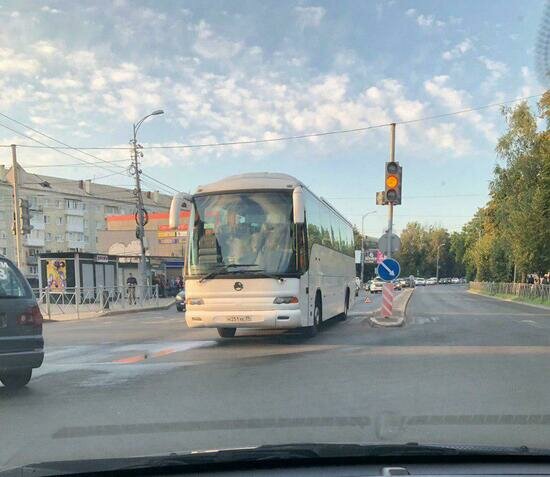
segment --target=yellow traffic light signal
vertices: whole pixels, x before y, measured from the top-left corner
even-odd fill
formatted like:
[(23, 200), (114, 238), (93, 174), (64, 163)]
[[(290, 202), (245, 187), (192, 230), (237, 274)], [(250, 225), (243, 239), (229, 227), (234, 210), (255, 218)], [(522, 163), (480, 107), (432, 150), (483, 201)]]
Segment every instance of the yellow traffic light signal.
[(402, 175), (402, 167), (396, 162), (387, 162), (385, 169), (385, 197), (386, 201), (395, 205), (401, 204), (401, 191), (402, 183), (401, 179)]
[(397, 187), (398, 183), (398, 179), (396, 176), (392, 175), (388, 175), (386, 178), (386, 186), (391, 189)]

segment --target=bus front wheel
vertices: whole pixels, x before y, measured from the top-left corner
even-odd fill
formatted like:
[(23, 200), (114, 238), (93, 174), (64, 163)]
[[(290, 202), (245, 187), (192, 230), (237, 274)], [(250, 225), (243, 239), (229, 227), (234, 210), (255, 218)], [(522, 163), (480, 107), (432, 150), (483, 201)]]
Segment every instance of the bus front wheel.
[(311, 337), (315, 336), (321, 328), (322, 324), (322, 304), (321, 299), (319, 294), (318, 294), (315, 301), (315, 305), (313, 315), (313, 325), (305, 328), (304, 332), (306, 336)]
[(236, 332), (236, 328), (217, 328), (218, 334), (223, 338), (231, 338), (235, 336)]

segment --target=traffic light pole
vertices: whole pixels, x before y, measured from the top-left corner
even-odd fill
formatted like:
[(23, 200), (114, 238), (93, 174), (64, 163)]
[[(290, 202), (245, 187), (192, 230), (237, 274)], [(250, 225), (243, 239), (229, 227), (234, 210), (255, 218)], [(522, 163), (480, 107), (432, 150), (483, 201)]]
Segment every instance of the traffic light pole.
[[(392, 251), (392, 245), (393, 223), (393, 208), (394, 206), (392, 202), (389, 202), (388, 225), (388, 231), (387, 235), (388, 239), (387, 246), (387, 256), (391, 259)], [(390, 126), (390, 162), (395, 162), (395, 130), (396, 124), (392, 123)]]
[(13, 205), (15, 221), (15, 231), (16, 253), (17, 265), (21, 270), (22, 264), (22, 252), (21, 248), (22, 244), (21, 239), (22, 231), (18, 195), (18, 173), (17, 164), (16, 145), (12, 144), (11, 147), (12, 154), (13, 188)]

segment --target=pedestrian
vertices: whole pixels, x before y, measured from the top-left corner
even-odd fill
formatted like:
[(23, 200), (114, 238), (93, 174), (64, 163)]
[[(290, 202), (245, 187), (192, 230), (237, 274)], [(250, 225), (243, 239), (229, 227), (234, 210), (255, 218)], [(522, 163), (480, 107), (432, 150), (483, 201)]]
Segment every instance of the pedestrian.
[(126, 282), (127, 283), (128, 291), (128, 299), (129, 305), (136, 304), (136, 293), (137, 279), (130, 272)]

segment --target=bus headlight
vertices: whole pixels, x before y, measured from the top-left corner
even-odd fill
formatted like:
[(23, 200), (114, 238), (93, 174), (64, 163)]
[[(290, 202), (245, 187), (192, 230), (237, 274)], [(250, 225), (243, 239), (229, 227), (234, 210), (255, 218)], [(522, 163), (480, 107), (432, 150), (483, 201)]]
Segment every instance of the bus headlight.
[(299, 303), (299, 301), (297, 297), (293, 296), (289, 296), (287, 297), (276, 297), (273, 302), (275, 304), (294, 304)]
[(190, 305), (203, 305), (204, 303), (203, 299), (201, 298), (188, 298), (187, 300), (187, 304)]

